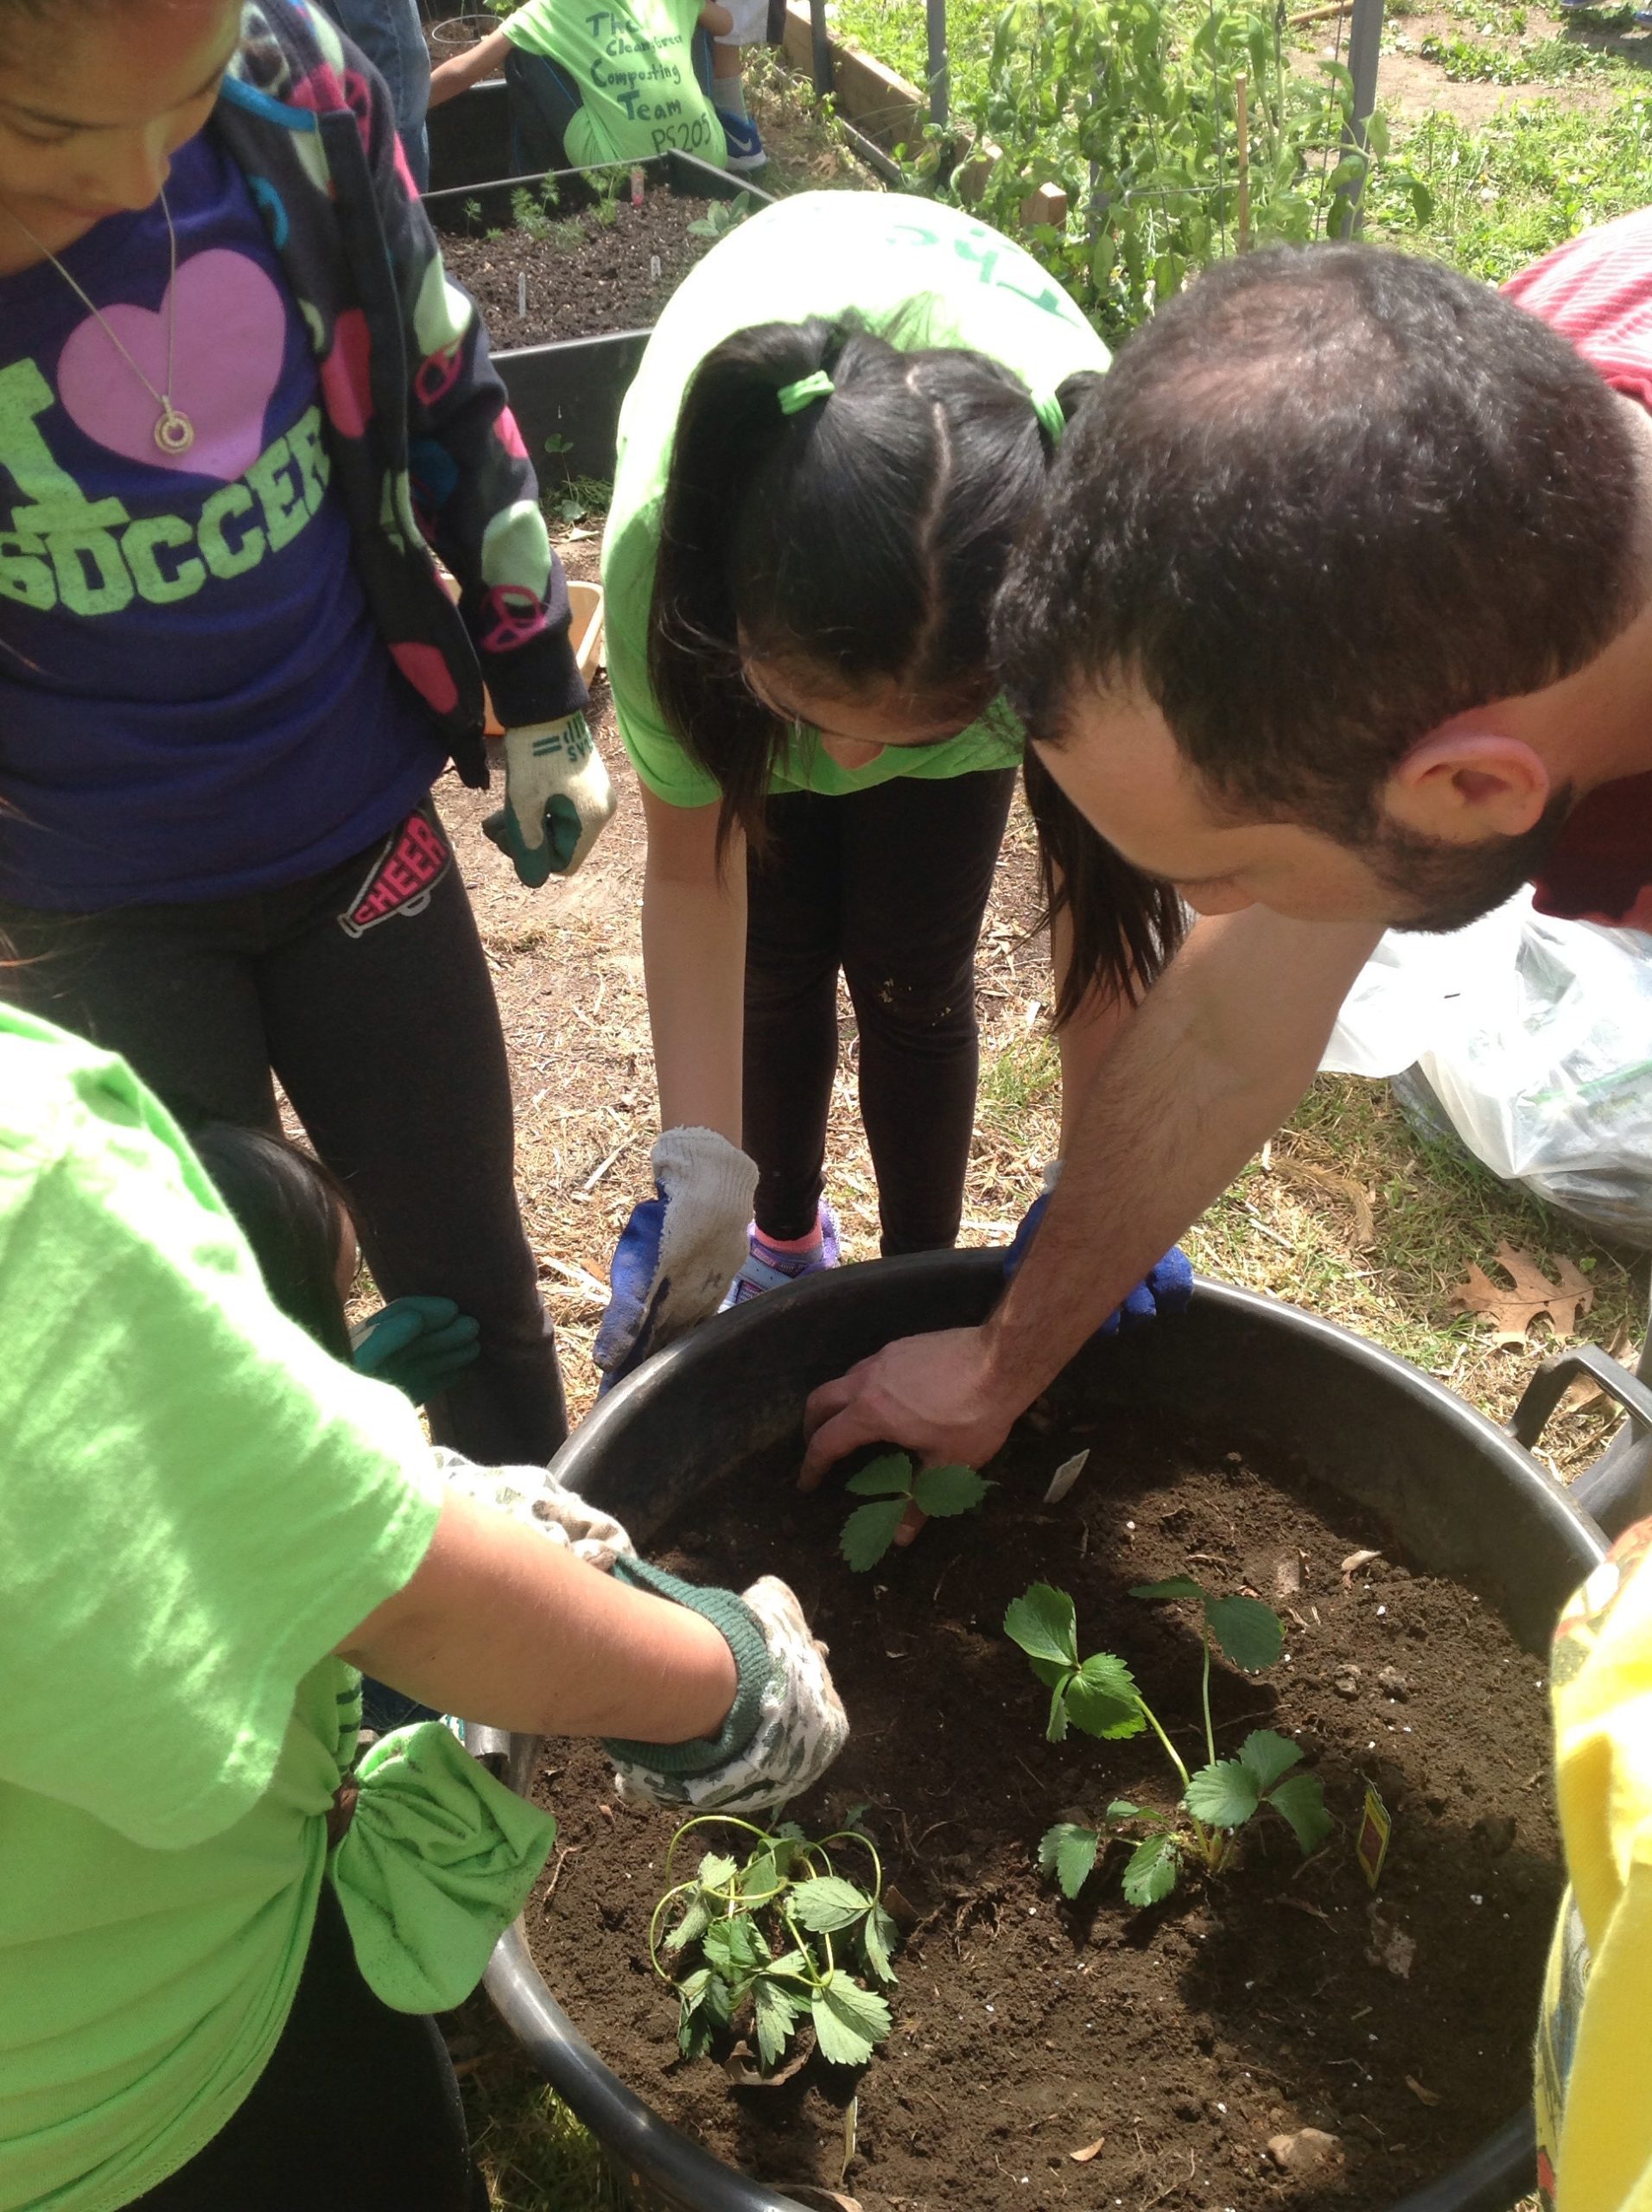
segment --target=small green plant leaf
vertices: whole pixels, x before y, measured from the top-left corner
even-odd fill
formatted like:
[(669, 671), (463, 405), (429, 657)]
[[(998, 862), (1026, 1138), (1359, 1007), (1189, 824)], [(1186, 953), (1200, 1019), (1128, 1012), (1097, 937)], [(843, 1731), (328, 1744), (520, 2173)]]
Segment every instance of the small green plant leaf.
[(771, 1953), (754, 1922), (748, 1916), (740, 1915), (712, 1922), (702, 1938), (704, 1954), (713, 1971), (732, 1979), (756, 1969), (769, 1960)]
[(1076, 1669), (1078, 1664), (1075, 1608), (1071, 1598), (1065, 1592), (1039, 1582), (1009, 1604), (1003, 1621), (1004, 1632), (1032, 1658), (1042, 1679), (1053, 1687), (1052, 1678), (1038, 1662), (1064, 1669)]
[(1149, 1601), (1204, 1597), (1202, 1586), (1191, 1578), (1183, 1575), (1131, 1586), (1128, 1594), (1136, 1599)]
[(1257, 1673), (1271, 1666), (1278, 1660), (1283, 1643), (1283, 1625), (1278, 1615), (1260, 1600), (1239, 1595), (1206, 1600), (1205, 1617), (1211, 1636), (1229, 1662), (1244, 1672)]
[(686, 1977), (677, 1987), (680, 2003), (677, 2038), (680, 2050), (685, 2056), (698, 2056), (709, 2046), (709, 2024), (704, 2014), (705, 2002), (712, 1978), (708, 1968), (701, 1968)]
[(878, 1500), (862, 1506), (851, 1515), (845, 1524), (839, 1541), (842, 1555), (851, 1568), (856, 1572), (869, 1570), (887, 1553), (909, 1502), (905, 1492), (900, 1497)]
[(899, 1929), (892, 1916), (880, 1905), (876, 1905), (867, 1916), (862, 1931), (863, 1948), (869, 1969), (879, 1980), (887, 1985), (893, 1985), (898, 1980), (892, 1965), (893, 1953), (899, 1942)]
[(871, 1497), (908, 1496), (912, 1489), (912, 1461), (905, 1453), (885, 1453), (850, 1477), (844, 1486), (853, 1494)]
[(1094, 1867), (1101, 1839), (1096, 1830), (1077, 1824), (1063, 1822), (1051, 1827), (1041, 1839), (1039, 1850), (1039, 1867), (1045, 1877), (1056, 1879), (1064, 1895), (1070, 1899), (1075, 1898)]
[(1270, 1792), (1268, 1802), (1285, 1818), (1292, 1828), (1304, 1856), (1310, 1855), (1331, 1833), (1332, 1822), (1325, 1804), (1323, 1789), (1318, 1777), (1305, 1773), (1290, 1776)]
[(821, 2054), (829, 2063), (855, 2066), (866, 2063), (874, 2046), (890, 2033), (891, 2017), (886, 2001), (880, 1994), (861, 1989), (842, 1969), (834, 1969), (813, 1995), (810, 2009)]
[(791, 1891), (785, 1906), (795, 1923), (812, 1933), (831, 1932), (848, 1927), (867, 1912), (874, 1900), (855, 1884), (842, 1877), (830, 1876), (804, 1882)]
[(1218, 1761), (1193, 1773), (1182, 1801), (1189, 1814), (1209, 1825), (1230, 1829), (1242, 1825), (1256, 1809), (1261, 1793), (1255, 1776), (1236, 1759)]
[(1067, 1684), (1074, 1678), (1070, 1675), (1064, 1675), (1052, 1689), (1045, 1733), (1047, 1740), (1055, 1743), (1065, 1742), (1068, 1732), (1068, 1721), (1065, 1696)]
[(760, 2064), (766, 2069), (772, 2067), (780, 2056), (807, 2000), (761, 1975), (753, 1986), (754, 2023)]
[(1066, 1714), (1071, 1724), (1091, 1736), (1111, 1740), (1141, 1733), (1147, 1725), (1141, 1711), (1140, 1697), (1128, 1668), (1113, 1655), (1102, 1653), (1087, 1658), (1065, 1692)]
[(959, 1464), (923, 1469), (916, 1475), (912, 1491), (920, 1510), (929, 1517), (951, 1517), (975, 1509), (981, 1504), (992, 1484), (971, 1468)]
[(669, 1952), (679, 1950), (703, 1936), (710, 1923), (710, 1910), (702, 1898), (696, 1897), (689, 1904), (683, 1917), (664, 1938), (661, 1948)]
[(773, 1959), (763, 1970), (764, 1978), (791, 1976), (799, 1978), (805, 1978), (810, 1964), (809, 1955), (802, 1949), (793, 1949)]
[(1179, 1869), (1179, 1853), (1173, 1834), (1163, 1831), (1146, 1840), (1135, 1848), (1124, 1868), (1121, 1885), (1127, 1900), (1134, 1906), (1144, 1907), (1159, 1902), (1174, 1888)]
[(1110, 1822), (1117, 1822), (1141, 1816), (1144, 1808), (1128, 1801), (1115, 1800), (1108, 1805), (1104, 1817)]
[(756, 1852), (738, 1877), (737, 1889), (741, 1900), (751, 1908), (756, 1909), (778, 1896), (785, 1885), (774, 1850)]
[(1300, 1747), (1287, 1738), (1271, 1730), (1257, 1730), (1248, 1735), (1238, 1753), (1240, 1761), (1255, 1779), (1259, 1791), (1264, 1794), (1303, 1757)]
[(728, 1893), (736, 1886), (736, 1877), (739, 1871), (737, 1862), (734, 1858), (721, 1854), (707, 1854), (702, 1858), (697, 1872), (697, 1878), (703, 1890)]

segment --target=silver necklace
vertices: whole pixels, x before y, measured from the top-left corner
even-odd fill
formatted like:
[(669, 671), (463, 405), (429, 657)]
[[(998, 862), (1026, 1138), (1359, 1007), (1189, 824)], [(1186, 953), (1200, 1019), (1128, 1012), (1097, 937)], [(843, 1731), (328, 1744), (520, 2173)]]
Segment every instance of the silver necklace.
[(170, 273), (168, 299), (167, 365), (165, 390), (156, 389), (110, 323), (75, 277), (10, 207), (3, 209), (15, 225), (60, 275), (91, 312), (110, 340), (162, 410), (152, 431), (155, 443), (162, 452), (174, 457), (188, 453), (195, 440), (195, 430), (190, 417), (175, 405), (171, 396), (175, 376), (176, 317), (177, 240), (175, 227), (163, 189), (160, 196), (168, 229), (170, 251)]

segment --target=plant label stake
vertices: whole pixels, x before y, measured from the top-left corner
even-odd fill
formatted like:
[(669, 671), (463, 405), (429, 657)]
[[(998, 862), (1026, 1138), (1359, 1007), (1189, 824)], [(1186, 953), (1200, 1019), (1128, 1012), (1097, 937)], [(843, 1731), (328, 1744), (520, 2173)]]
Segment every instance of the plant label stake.
[(1382, 1870), (1391, 1835), (1391, 1818), (1375, 1785), (1368, 1785), (1363, 1802), (1362, 1821), (1357, 1845), (1357, 1858), (1369, 1887), (1375, 1891)]

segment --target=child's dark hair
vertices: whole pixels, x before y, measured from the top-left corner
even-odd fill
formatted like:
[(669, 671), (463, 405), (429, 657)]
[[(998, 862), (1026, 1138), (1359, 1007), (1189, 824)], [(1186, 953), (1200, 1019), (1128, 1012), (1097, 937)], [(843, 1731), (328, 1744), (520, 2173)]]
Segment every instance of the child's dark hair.
[(327, 1351), (349, 1364), (352, 1351), (344, 1306), (336, 1284), (340, 1226), (350, 1216), (343, 1189), (319, 1160), (298, 1147), (260, 1129), (224, 1122), (209, 1122), (189, 1131), (194, 1150), (251, 1248), (272, 1301)]
[[(666, 723), (721, 789), (719, 853), (738, 829), (760, 850), (766, 795), (794, 733), (746, 683), (745, 659), (797, 659), (850, 696), (871, 683), (891, 682), (964, 727), (988, 708), (999, 690), (989, 649), (992, 607), (1012, 554), (1041, 495), (1054, 442), (1024, 383), (987, 354), (956, 346), (902, 347), (899, 325), (885, 335), (845, 317), (757, 325), (734, 333), (707, 353), (690, 379), (679, 415), (662, 512), (648, 639), (649, 677)], [(1178, 904), (1104, 848), (1034, 765), (1028, 790), (1045, 844), (1046, 887), (1073, 915), (1074, 972), (1066, 1013), (1092, 982), (1130, 994), (1157, 970), (1181, 934)], [(822, 371), (832, 380), (829, 394), (787, 414), (780, 391)], [(1100, 379), (1087, 372), (1067, 379), (1056, 396), (1065, 418)]]

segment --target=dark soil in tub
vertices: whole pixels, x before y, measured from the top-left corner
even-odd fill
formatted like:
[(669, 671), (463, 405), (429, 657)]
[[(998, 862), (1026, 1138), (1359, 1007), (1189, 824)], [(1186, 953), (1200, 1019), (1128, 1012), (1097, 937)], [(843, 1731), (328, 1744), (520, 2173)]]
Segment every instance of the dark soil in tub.
[(647, 191), (637, 205), (626, 194), (608, 205), (562, 214), (551, 211), (487, 237), (442, 236), (442, 253), (448, 272), (476, 298), (495, 350), (650, 327), (687, 271), (709, 250), (713, 238), (690, 233), (690, 224), (708, 219), (713, 203), (657, 188)]
[[(897, 1956), (893, 2034), (859, 2077), (814, 2059), (785, 2087), (737, 2090), (713, 2062), (677, 2057), (675, 1999), (648, 1966), (647, 1929), (676, 1821), (614, 1804), (606, 1763), (588, 1747), (549, 1745), (539, 1792), (561, 1821), (553, 1895), (529, 1906), (530, 1942), (551, 1987), (607, 2063), (660, 2113), (724, 2158), (768, 2182), (848, 2190), (867, 2212), (974, 2212), (1002, 2207), (1383, 2207), (1443, 2171), (1528, 2101), (1531, 2030), (1560, 1878), (1549, 1802), (1544, 1671), (1469, 1589), (1410, 1570), (1385, 1529), (1232, 1433), (1180, 1440), (1111, 1420), (1086, 1472), (1060, 1505), (1038, 1504), (1053, 1470), (1091, 1434), (1081, 1423), (1020, 1432), (993, 1471), (1003, 1482), (980, 1515), (931, 1525), (915, 1548), (856, 1576), (835, 1554), (850, 1501), (838, 1486), (805, 1500), (789, 1486), (794, 1453), (744, 1468), (664, 1530), (651, 1554), (701, 1579), (741, 1585), (766, 1570), (791, 1580), (824, 1640), (855, 1732), (823, 1789), (791, 1811), (815, 1835), (858, 1805), (918, 1923)], [(1037, 1872), (1038, 1838), (1058, 1818), (1095, 1817), (1115, 1796), (1169, 1805), (1178, 1785), (1155, 1739), (1045, 1741), (1047, 1695), (1000, 1628), (1007, 1602), (1039, 1579), (1073, 1593), (1081, 1649), (1121, 1654), (1191, 1766), (1203, 1762), (1194, 1608), (1132, 1601), (1128, 1585), (1181, 1572), (1265, 1598), (1286, 1615), (1287, 1659), (1261, 1678), (1216, 1668), (1212, 1699), (1219, 1754), (1261, 1726), (1300, 1736), (1337, 1827), (1306, 1865), (1281, 1823), (1252, 1823), (1240, 1864), (1217, 1879), (1189, 1875), (1165, 1904), (1137, 1912), (1119, 1892), (1119, 1846), (1071, 1906)], [(1388, 1863), (1374, 1899), (1354, 1854), (1367, 1781), (1377, 1782), (1395, 1821)], [(1268, 2142), (1306, 2126), (1340, 2138), (1344, 2162), (1310, 2178), (1279, 2171)], [(858, 2154), (843, 2180), (844, 2107), (858, 2090)], [(719, 1837), (701, 1830), (679, 1855), (678, 1879)]]

